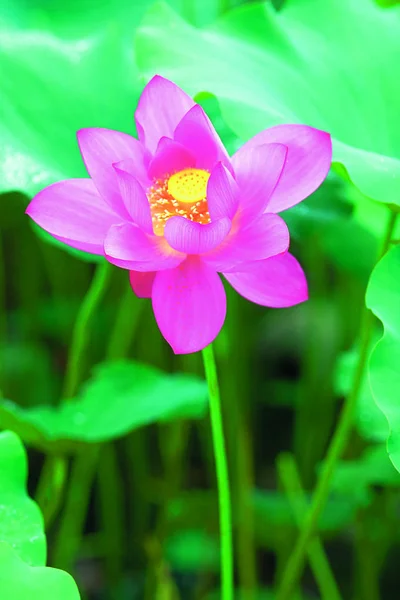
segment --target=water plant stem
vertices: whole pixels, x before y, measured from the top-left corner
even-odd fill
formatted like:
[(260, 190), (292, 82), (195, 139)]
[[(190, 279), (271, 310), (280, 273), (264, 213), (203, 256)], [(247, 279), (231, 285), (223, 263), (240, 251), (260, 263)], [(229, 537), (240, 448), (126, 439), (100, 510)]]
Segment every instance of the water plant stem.
[[(293, 456), (288, 453), (282, 453), (277, 460), (277, 467), (279, 475), (297, 524), (300, 528), (304, 513), (306, 512), (307, 506), (306, 497), (302, 487), (298, 470)], [(337, 585), (321, 541), (317, 536), (310, 543), (308, 551), (309, 562), (320, 591), (322, 600), (341, 600), (341, 595)]]
[(83, 300), (74, 326), (71, 345), (68, 359), (63, 392), (63, 397), (67, 399), (71, 398), (76, 392), (80, 379), (82, 358), (87, 345), (88, 337), (88, 325), (90, 320), (101, 300), (109, 280), (112, 269), (110, 263), (104, 262), (97, 266), (91, 285)]
[(122, 296), (116, 315), (113, 327), (110, 333), (106, 354), (106, 359), (110, 361), (126, 358), (129, 354), (130, 347), (136, 335), (142, 316), (146, 301), (138, 298), (134, 294), (129, 284), (127, 283), (125, 291)]
[(91, 444), (88, 448), (82, 451), (74, 460), (72, 467), (65, 505), (53, 555), (52, 566), (68, 571), (72, 570), (73, 562), (79, 548), (86, 517), (92, 486), (97, 467), (99, 455), (100, 446), (96, 444)]
[[(7, 335), (7, 318), (5, 290), (6, 290), (5, 283), (6, 279), (5, 268), (5, 264), (3, 248), (3, 244), (2, 233), (0, 229), (0, 350), (4, 344), (6, 347)], [(2, 387), (3, 381), (3, 376), (4, 362), (2, 359), (0, 362), (0, 387)]]
[[(250, 359), (243, 360), (243, 357), (251, 357), (251, 341), (242, 329), (242, 323), (249, 323), (251, 318), (249, 313), (251, 305), (247, 303), (232, 289), (227, 289), (227, 295), (230, 311), (225, 324), (229, 350), (224, 356), (219, 373), (223, 408), (229, 411), (229, 419), (226, 424), (226, 431), (228, 458), (231, 469), (231, 481), (233, 520), (235, 524), (235, 551), (237, 575), (237, 582), (240, 589), (242, 600), (255, 600), (257, 593), (257, 564), (253, 497), (254, 487), (254, 456), (251, 432), (251, 413), (247, 399), (251, 388)], [(232, 377), (230, 365), (235, 364), (235, 377)]]
[[(80, 364), (88, 341), (88, 325), (101, 300), (109, 280), (111, 265), (105, 262), (97, 266), (93, 279), (79, 310), (73, 331), (68, 360), (67, 370), (64, 381), (64, 389), (63, 398), (68, 399), (73, 397), (77, 390), (80, 379)], [(43, 513), (46, 529), (50, 526), (60, 507), (67, 471), (66, 457), (53, 457), (49, 455), (45, 459), (36, 493), (36, 499)]]
[(115, 599), (118, 595), (115, 588), (120, 580), (123, 568), (123, 558), (126, 547), (126, 543), (123, 477), (119, 470), (117, 450), (116, 445), (111, 442), (101, 446), (99, 461), (102, 467), (98, 469), (97, 478), (97, 492), (99, 508), (99, 512), (105, 547), (105, 567), (110, 587), (110, 597)]
[(36, 489), (35, 500), (39, 505), (42, 512), (46, 531), (60, 509), (67, 475), (67, 462), (65, 457), (54, 455), (48, 455), (43, 465), (39, 481)]
[[(356, 405), (369, 355), (371, 336), (373, 331), (374, 317), (370, 310), (364, 305), (361, 323), (361, 335), (360, 352), (351, 390), (345, 401), (324, 462), (312, 499), (310, 508), (303, 522), (299, 537), (289, 560), (276, 595), (277, 600), (290, 600), (294, 589), (301, 575), (308, 547), (314, 535), (320, 515), (326, 503), (332, 478), (338, 461), (341, 457), (347, 444), (351, 430), (354, 410)], [(384, 236), (378, 260), (385, 254), (389, 246), (394, 229), (397, 213), (391, 211)]]
[(221, 559), (221, 600), (233, 600), (234, 594), (233, 569), (233, 552), (231, 514), (231, 504), (229, 480), (227, 460), (224, 436), (219, 387), (215, 359), (212, 345), (208, 345), (202, 352), (206, 377), (209, 393), (212, 436), (215, 457), (219, 504)]
[[(73, 461), (66, 501), (62, 516), (54, 554), (54, 565), (69, 571), (75, 555), (82, 535), (89, 499), (92, 484), (95, 476), (100, 450), (99, 445), (89, 445), (86, 450), (77, 455)], [(80, 307), (73, 331), (66, 372), (63, 397), (67, 400), (74, 396), (80, 381), (82, 360), (89, 338), (89, 323), (99, 305), (107, 287), (112, 269), (109, 263), (105, 262), (98, 265), (89, 288)]]

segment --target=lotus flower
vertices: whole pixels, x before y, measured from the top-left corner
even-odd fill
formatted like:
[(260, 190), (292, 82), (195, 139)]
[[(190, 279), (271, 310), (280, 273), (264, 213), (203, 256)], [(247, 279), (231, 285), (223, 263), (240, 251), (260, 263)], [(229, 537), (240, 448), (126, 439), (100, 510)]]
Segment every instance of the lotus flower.
[(202, 349), (214, 340), (223, 325), (226, 313), (226, 296), (219, 272), (235, 290), (250, 301), (269, 307), (287, 307), (307, 300), (307, 282), (299, 263), (289, 252), (289, 232), (283, 219), (276, 214), (296, 204), (313, 192), (326, 177), (331, 161), (331, 140), (327, 133), (304, 125), (280, 125), (264, 130), (248, 141), (230, 158), (206, 114), (188, 95), (172, 82), (157, 75), (144, 88), (135, 115), (139, 140), (127, 134), (100, 128), (81, 129), (77, 134), (80, 150), (90, 178), (65, 180), (49, 186), (36, 195), (28, 206), (27, 213), (35, 222), (57, 239), (77, 249), (104, 256), (112, 264), (130, 271), (130, 283), (138, 297), (151, 298), (155, 317), (162, 334), (176, 353), (191, 353)]

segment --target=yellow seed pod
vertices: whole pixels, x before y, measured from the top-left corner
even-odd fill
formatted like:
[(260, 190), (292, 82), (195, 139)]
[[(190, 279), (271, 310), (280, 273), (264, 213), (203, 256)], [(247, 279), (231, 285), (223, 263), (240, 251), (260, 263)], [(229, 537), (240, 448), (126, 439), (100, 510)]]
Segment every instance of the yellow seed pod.
[(207, 184), (210, 174), (206, 170), (191, 168), (177, 172), (169, 178), (167, 187), (168, 193), (174, 197), (177, 201), (185, 203), (194, 203), (206, 198)]

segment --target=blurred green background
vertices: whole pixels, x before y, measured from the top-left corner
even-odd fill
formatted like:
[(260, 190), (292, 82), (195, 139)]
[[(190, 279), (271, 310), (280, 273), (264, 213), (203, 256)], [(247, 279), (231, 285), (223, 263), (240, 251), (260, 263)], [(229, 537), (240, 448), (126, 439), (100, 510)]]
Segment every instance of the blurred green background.
[[(31, 197), (46, 185), (64, 178), (86, 176), (74, 133), (81, 127), (107, 127), (135, 134), (133, 113), (144, 84), (155, 72), (170, 78), (194, 96), (208, 113), (230, 153), (259, 130), (281, 122), (301, 122), (331, 131), (334, 142), (334, 163), (326, 182), (306, 201), (282, 214), (292, 232), (291, 250), (303, 264), (309, 282), (310, 301), (291, 309), (271, 310), (249, 304), (228, 288), (228, 317), (216, 344), (233, 495), (237, 598), (271, 598), (296, 538), (297, 526), (289, 493), (299, 477), (306, 494), (312, 491), (344, 398), (349, 392), (359, 352), (359, 332), (366, 288), (377, 259), (387, 224), (400, 205), (400, 16), (395, 1), (293, 0), (259, 3), (234, 0), (175, 0), (155, 4), (149, 0), (7, 0), (0, 11), (0, 428), (16, 431), (29, 450), (29, 490), (45, 513), (49, 564), (73, 573), (83, 599), (185, 599), (218, 598), (219, 546), (214, 467), (200, 355), (174, 356), (156, 327), (149, 302), (137, 299), (131, 292), (126, 272), (107, 265), (102, 259), (71, 250), (35, 227), (23, 213)], [(397, 444), (400, 428), (394, 408), (400, 390), (388, 385), (381, 394), (389, 408), (378, 408), (367, 379), (375, 375), (365, 371), (345, 457), (337, 467), (318, 530), (343, 597), (358, 600), (397, 599), (398, 593), (400, 482)], [(28, 534), (12, 504), (0, 516), (0, 538), (17, 547)], [(378, 309), (380, 289), (399, 281), (399, 248), (393, 243), (389, 281), (376, 279), (370, 305), (386, 326), (382, 310)], [(295, 598), (325, 598), (308, 566)], [(37, 567), (45, 564), (45, 557), (28, 551), (20, 557)], [(383, 332), (376, 319), (368, 353)], [(393, 341), (393, 356), (400, 356), (400, 335)], [(400, 305), (400, 296), (393, 296), (392, 315)], [(400, 241), (399, 221), (391, 238)], [(386, 452), (390, 425), (392, 445)], [(50, 600), (62, 592), (47, 592)]]

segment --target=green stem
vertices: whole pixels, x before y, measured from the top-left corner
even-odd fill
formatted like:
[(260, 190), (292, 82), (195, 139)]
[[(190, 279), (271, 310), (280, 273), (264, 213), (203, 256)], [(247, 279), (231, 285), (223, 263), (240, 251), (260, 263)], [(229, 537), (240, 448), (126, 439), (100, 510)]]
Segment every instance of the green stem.
[[(98, 306), (106, 288), (109, 279), (110, 267), (109, 263), (102, 263), (97, 268), (88, 291), (81, 305), (72, 334), (72, 338), (64, 384), (64, 398), (69, 399), (76, 393), (76, 389), (79, 383), (80, 371), (80, 366), (87, 343), (89, 322)], [(53, 457), (48, 455), (45, 460), (36, 492), (36, 498), (43, 513), (46, 527), (49, 527), (56, 515), (61, 504), (63, 490), (67, 473), (67, 463), (65, 457)]]
[(36, 491), (35, 499), (41, 509), (46, 529), (48, 528), (57, 514), (60, 508), (67, 475), (67, 462), (64, 457), (48, 455), (45, 460)]
[[(316, 327), (313, 335), (307, 337), (302, 354), (301, 367), (301, 377), (298, 388), (299, 393), (295, 405), (294, 440), (293, 444), (296, 463), (305, 489), (310, 490), (315, 483), (316, 465), (320, 463), (323, 458), (335, 420), (336, 399), (334, 394), (330, 375), (333, 371), (340, 348), (339, 335), (336, 320), (332, 311), (324, 299), (329, 297), (329, 286), (327, 280), (327, 268), (319, 236), (315, 235), (311, 238), (309, 243), (304, 250), (304, 260), (306, 271), (310, 273), (310, 288), (314, 291), (307, 307), (314, 323), (318, 323), (318, 317), (324, 320), (324, 327)], [(319, 397), (318, 403), (314, 402), (316, 397)], [(313, 435), (308, 434), (313, 430)]]
[(170, 502), (180, 490), (186, 467), (185, 456), (190, 429), (189, 422), (181, 420), (172, 423), (159, 425), (158, 431), (160, 450), (163, 466), (165, 488), (160, 501), (153, 534), (147, 537), (146, 546), (148, 557), (148, 563), (144, 600), (152, 600), (156, 598), (175, 598), (177, 593), (164, 554), (163, 550), (168, 529), (168, 510)]
[[(287, 454), (282, 454), (278, 457), (277, 464), (278, 472), (289, 501), (293, 513), (297, 524), (300, 527), (307, 505), (306, 498), (301, 483), (300, 478), (293, 455)], [(315, 537), (310, 543), (308, 551), (309, 562), (320, 591), (322, 600), (341, 600), (341, 595), (338, 588), (327, 557), (322, 544), (319, 538)]]
[(221, 586), (222, 590), (221, 597), (222, 600), (233, 600), (234, 589), (233, 580), (233, 554), (231, 520), (231, 506), (229, 480), (228, 469), (225, 445), (222, 418), (220, 395), (215, 360), (212, 345), (210, 345), (202, 350), (206, 378), (208, 386), (210, 403), (210, 412), (212, 436), (215, 456), (219, 503), (220, 521), (221, 565)]
[[(88, 446), (88, 448), (74, 459), (67, 497), (58, 534), (54, 557), (54, 565), (69, 571), (75, 555), (78, 550), (88, 506), (92, 483), (95, 475), (99, 454), (99, 446)], [(97, 266), (95, 273), (88, 291), (83, 300), (74, 327), (68, 361), (64, 387), (64, 398), (68, 399), (74, 396), (80, 381), (82, 360), (87, 346), (89, 335), (89, 323), (99, 305), (104, 294), (112, 271), (109, 263), (105, 262)]]
[(106, 261), (97, 267), (90, 287), (82, 302), (74, 327), (71, 345), (69, 354), (65, 379), (63, 397), (67, 399), (71, 398), (76, 392), (80, 380), (82, 359), (88, 342), (88, 326), (90, 321), (104, 294), (111, 272), (111, 266)]
[[(226, 424), (226, 430), (228, 461), (231, 467), (231, 480), (233, 519), (235, 526), (235, 550), (237, 574), (237, 580), (243, 600), (254, 600), (257, 594), (257, 568), (253, 503), (254, 479), (254, 463), (251, 433), (251, 411), (247, 400), (251, 383), (249, 368), (249, 360), (244, 360), (244, 356), (249, 358), (251, 350), (251, 339), (245, 336), (240, 324), (249, 322), (250, 317), (247, 313), (249, 307), (234, 290), (227, 290), (230, 312), (225, 325), (229, 350), (225, 355), (219, 376), (224, 408), (229, 409), (229, 419)], [(235, 377), (232, 377), (230, 365), (235, 364)]]
[[(6, 299), (6, 284), (5, 261), (5, 257), (3, 249), (3, 237), (0, 229), (0, 349), (2, 349), (2, 345), (6, 346), (7, 334), (7, 322)], [(0, 361), (0, 388), (4, 384), (3, 377), (4, 377), (3, 368), (3, 361)]]
[[(105, 566), (110, 584), (110, 594), (112, 598), (117, 597), (118, 593), (115, 589), (123, 570), (123, 562), (124, 550), (128, 541), (125, 534), (124, 515), (124, 492), (120, 475), (116, 447), (112, 442), (102, 446), (100, 458), (102, 464), (97, 475), (97, 491), (103, 535), (105, 543)], [(137, 327), (144, 303), (134, 295), (130, 286), (126, 280), (126, 288), (121, 299), (117, 310), (113, 327), (110, 333), (106, 351), (106, 360), (111, 361), (126, 358), (133, 339), (136, 333)], [(141, 500), (135, 494), (134, 515)]]
[(379, 585), (379, 575), (380, 565), (376, 555), (377, 545), (379, 538), (375, 540), (371, 532), (371, 522), (370, 522), (372, 510), (369, 508), (359, 512), (356, 519), (355, 526), (355, 589), (354, 598), (361, 598), (364, 600), (381, 600)]
[(111, 442), (108, 444), (104, 444), (101, 450), (100, 458), (101, 468), (98, 469), (97, 480), (98, 485), (97, 487), (101, 521), (106, 553), (105, 554), (105, 564), (107, 575), (107, 580), (110, 584), (111, 596), (114, 598), (118, 596), (114, 589), (119, 581), (123, 570), (123, 559), (126, 540), (124, 518), (124, 500), (123, 477), (119, 471), (118, 458), (115, 445)]
[(93, 482), (97, 467), (100, 447), (97, 445), (90, 445), (80, 454), (74, 460), (67, 495), (66, 501), (55, 547), (52, 565), (56, 567), (70, 572), (75, 557), (78, 551), (86, 516)]
[(125, 291), (121, 299), (117, 312), (113, 328), (110, 334), (106, 355), (107, 360), (116, 360), (128, 357), (130, 347), (137, 331), (138, 327), (145, 305), (145, 300), (140, 299), (135, 296), (130, 286), (128, 284)]
[[(237, 509), (237, 538), (236, 549), (238, 564), (238, 578), (242, 592), (243, 600), (255, 600), (257, 588), (257, 573), (253, 507), (252, 502), (252, 495), (254, 487), (253, 464), (251, 441), (248, 425), (248, 419), (240, 419), (240, 415), (237, 415), (237, 446), (236, 469), (233, 491)], [(237, 398), (232, 403), (232, 410), (239, 414), (240, 405)]]
[[(297, 542), (289, 560), (276, 595), (277, 600), (290, 600), (292, 592), (301, 576), (308, 547), (316, 529), (319, 517), (326, 503), (332, 478), (337, 464), (343, 453), (347, 444), (352, 427), (353, 415), (361, 387), (366, 366), (368, 361), (370, 344), (374, 321), (374, 315), (364, 306), (361, 324), (361, 339), (360, 352), (357, 367), (355, 371), (352, 388), (342, 408), (338, 423), (329, 446), (313, 496), (310, 508), (306, 516)], [(379, 258), (385, 254), (389, 246), (396, 219), (396, 212), (391, 212), (384, 237)]]
[(124, 441), (128, 467), (126, 475), (128, 490), (128, 511), (131, 521), (131, 529), (134, 535), (130, 535), (127, 541), (128, 545), (128, 552), (134, 562), (138, 564), (143, 557), (143, 549), (144, 541), (150, 527), (152, 505), (151, 500), (147, 495), (148, 483), (152, 475), (152, 471), (149, 456), (149, 438), (147, 430), (143, 428), (132, 431)]

